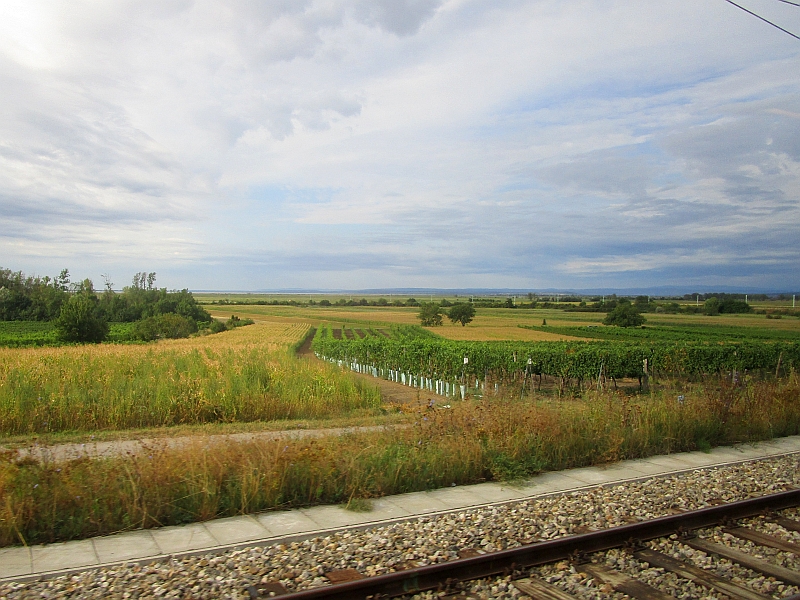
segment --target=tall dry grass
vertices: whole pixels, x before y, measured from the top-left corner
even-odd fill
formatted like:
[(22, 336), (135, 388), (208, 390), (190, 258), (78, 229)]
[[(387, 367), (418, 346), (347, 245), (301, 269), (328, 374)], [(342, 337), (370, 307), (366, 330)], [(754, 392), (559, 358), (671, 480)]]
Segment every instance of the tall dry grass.
[(0, 458), (0, 544), (50, 542), (143, 527), (176, 524), (269, 509), (346, 501), (354, 497), (371, 497), (495, 479), (512, 479), (540, 472), (670, 452), (696, 449), (800, 433), (800, 386), (796, 377), (777, 382), (756, 382), (744, 387), (725, 386), (686, 393), (682, 403), (671, 393), (630, 397), (609, 392), (587, 393), (583, 398), (560, 401), (492, 400), (454, 404), (452, 409), (418, 410), (413, 427), (306, 441), (259, 441), (231, 444), (199, 439), (191, 446), (168, 448), (156, 445), (135, 456), (63, 462), (19, 460), (10, 452)]
[(373, 410), (381, 404), (378, 389), (327, 365), (294, 359), (290, 348), (304, 338), (308, 325), (282, 324), (258, 324), (211, 336), (181, 340), (170, 340), (148, 345), (111, 345), (26, 349), (0, 349), (0, 434), (12, 435), (67, 431), (110, 430), (219, 422), (289, 419), (317, 419), (350, 414), (358, 409)]

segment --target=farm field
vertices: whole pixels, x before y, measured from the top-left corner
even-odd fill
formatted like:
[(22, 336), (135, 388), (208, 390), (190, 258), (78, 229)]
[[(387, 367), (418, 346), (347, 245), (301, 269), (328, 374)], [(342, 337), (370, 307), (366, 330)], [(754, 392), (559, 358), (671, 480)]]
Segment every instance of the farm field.
[[(601, 352), (620, 343), (565, 335), (559, 331), (600, 324), (604, 314), (565, 312), (555, 309), (480, 309), (470, 325), (419, 328), (416, 307), (228, 306), (207, 306), (216, 318), (253, 318), (256, 324), (213, 335), (143, 344), (0, 349), (0, 442), (7, 447), (0, 455), (0, 545), (56, 541), (245, 513), (321, 503), (348, 503), (354, 499), (490, 480), (506, 480), (555, 469), (800, 433), (800, 383), (792, 365), (800, 318), (767, 319), (763, 316), (648, 315), (648, 328), (684, 328), (703, 336), (732, 330), (744, 340), (751, 331), (753, 355), (771, 367), (739, 381), (712, 369), (712, 376), (658, 379), (640, 391), (635, 379), (580, 387), (571, 382), (519, 389), (522, 361), (512, 361), (511, 356), (537, 347), (541, 357), (563, 355), (596, 378), (596, 359), (612, 373)], [(397, 340), (408, 340), (396, 356), (441, 343), (453, 349), (440, 371), (455, 379), (463, 377), (461, 361), (466, 346), (494, 361), (488, 348), (501, 348), (499, 387), (472, 388), (466, 399), (438, 399), (428, 408), (426, 391), (417, 392), (417, 401), (403, 405), (384, 402), (373, 377), (293, 354), (312, 327), (339, 333), (339, 339), (356, 347), (361, 333), (397, 345)], [(55, 460), (21, 459), (16, 450), (30, 444), (147, 438), (145, 451), (93, 459)], [(215, 434), (384, 424), (381, 429), (310, 439), (233, 439)], [(707, 346), (725, 360), (745, 356)], [(630, 355), (628, 370), (641, 369), (641, 356)], [(469, 376), (484, 379), (475, 358)], [(174, 436), (186, 436), (186, 443), (168, 444)], [(406, 390), (400, 383), (382, 382)]]
[(308, 334), (309, 325), (302, 323), (261, 323), (219, 334), (176, 340), (164, 340), (154, 344), (121, 345), (109, 344), (52, 348), (0, 349), (0, 436), (41, 435), (63, 432), (86, 432), (223, 423), (342, 417), (361, 410), (367, 413), (379, 409), (380, 398), (374, 386), (368, 386), (329, 366), (295, 359), (291, 350)]
[[(426, 328), (437, 335), (448, 339), (470, 341), (550, 341), (584, 339), (576, 333), (558, 329), (601, 325), (606, 313), (571, 312), (555, 309), (524, 309), (478, 308), (474, 321), (465, 327), (450, 324), (447, 318), (442, 326)], [(232, 314), (255, 319), (279, 320), (283, 322), (308, 322), (317, 327), (321, 324), (374, 327), (419, 324), (416, 307), (386, 307), (254, 306), (238, 305), (225, 307), (209, 306), (204, 307), (217, 319), (228, 318)], [(689, 314), (670, 314), (648, 313), (646, 328), (661, 327), (694, 328), (698, 339), (705, 339), (704, 333), (713, 329), (734, 331), (740, 339), (747, 339), (759, 330), (776, 331), (775, 339), (800, 339), (800, 318), (767, 319), (765, 315), (724, 315), (712, 316)], [(532, 331), (522, 327), (536, 327)], [(548, 328), (541, 327), (544, 320)]]

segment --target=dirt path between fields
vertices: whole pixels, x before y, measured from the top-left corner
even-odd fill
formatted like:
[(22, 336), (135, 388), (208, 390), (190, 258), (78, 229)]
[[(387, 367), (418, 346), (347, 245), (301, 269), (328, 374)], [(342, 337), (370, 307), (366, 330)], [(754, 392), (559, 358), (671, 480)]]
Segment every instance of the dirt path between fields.
[(328, 428), (324, 429), (307, 429), (233, 433), (233, 434), (192, 435), (124, 440), (101, 441), (86, 443), (67, 443), (51, 445), (35, 445), (17, 449), (18, 458), (32, 458), (42, 461), (59, 462), (81, 458), (103, 458), (126, 454), (137, 454), (151, 449), (176, 448), (187, 445), (199, 439), (211, 444), (227, 441), (235, 443), (262, 440), (291, 440), (316, 438), (366, 432), (383, 431), (407, 426), (399, 423), (398, 425), (386, 425)]
[[(406, 427), (405, 424), (389, 425), (360, 426), (317, 429), (303, 429), (204, 435), (182, 435), (178, 436), (121, 440), (100, 441), (87, 443), (67, 443), (47, 445), (36, 444), (15, 450), (19, 458), (31, 458), (42, 461), (60, 462), (80, 458), (99, 458), (116, 456), (126, 454), (136, 454), (155, 448), (175, 448), (187, 445), (200, 438), (212, 444), (222, 441), (240, 442), (283, 439), (292, 440), (387, 430)], [(383, 402), (388, 404), (405, 405), (427, 405), (432, 398), (436, 404), (446, 404), (448, 400), (429, 391), (417, 389), (364, 374), (353, 373), (353, 375), (379, 387)], [(307, 360), (320, 361), (311, 350), (311, 343), (315, 331), (313, 328), (297, 351), (298, 356)], [(7, 449), (0, 445), (0, 450)]]

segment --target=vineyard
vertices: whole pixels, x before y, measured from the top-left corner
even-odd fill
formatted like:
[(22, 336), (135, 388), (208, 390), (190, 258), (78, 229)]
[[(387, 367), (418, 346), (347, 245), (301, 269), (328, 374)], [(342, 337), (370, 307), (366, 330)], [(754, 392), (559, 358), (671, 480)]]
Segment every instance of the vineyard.
[(412, 329), (395, 327), (391, 338), (372, 336), (356, 339), (336, 339), (329, 328), (321, 326), (311, 346), (318, 356), (355, 370), (446, 393), (468, 380), (504, 382), (515, 381), (526, 375), (547, 376), (576, 381), (633, 378), (648, 376), (696, 376), (725, 372), (729, 373), (750, 371), (778, 373), (800, 367), (800, 342), (794, 341), (721, 343), (664, 341), (658, 342), (617, 341), (571, 342), (460, 342), (429, 336), (415, 336)]
[(535, 331), (560, 334), (572, 337), (606, 340), (662, 341), (685, 342), (694, 342), (700, 339), (710, 342), (751, 341), (798, 341), (797, 331), (751, 327), (744, 328), (740, 327), (699, 324), (678, 326), (614, 327), (594, 326), (543, 326), (519, 325), (520, 328)]
[[(26, 347), (59, 346), (65, 345), (58, 337), (54, 323), (50, 321), (0, 321), (0, 347), (21, 348)], [(112, 342), (130, 341), (133, 323), (111, 323), (107, 341)]]

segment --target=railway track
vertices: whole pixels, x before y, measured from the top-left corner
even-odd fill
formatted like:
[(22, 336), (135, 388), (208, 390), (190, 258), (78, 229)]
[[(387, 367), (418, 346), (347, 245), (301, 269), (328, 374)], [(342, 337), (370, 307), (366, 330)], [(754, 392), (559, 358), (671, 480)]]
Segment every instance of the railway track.
[[(376, 599), (410, 595), (433, 590), (440, 596), (450, 598), (478, 598), (469, 589), (471, 581), (500, 576), (524, 595), (550, 600), (570, 600), (578, 597), (551, 583), (542, 571), (552, 570), (555, 563), (563, 571), (567, 563), (570, 571), (591, 582), (601, 594), (594, 597), (614, 597), (614, 592), (643, 600), (661, 600), (675, 597), (631, 574), (612, 568), (597, 559), (597, 553), (623, 550), (636, 562), (671, 573), (695, 591), (682, 592), (680, 597), (691, 598), (699, 589), (708, 597), (727, 597), (736, 600), (762, 600), (776, 596), (800, 600), (800, 594), (790, 595), (800, 584), (800, 544), (788, 537), (768, 534), (740, 521), (759, 517), (788, 532), (800, 532), (800, 521), (780, 515), (778, 511), (800, 506), (800, 488), (778, 493), (671, 515), (611, 528), (562, 537), (505, 550), (483, 554), (469, 548), (461, 552), (461, 559), (420, 567), (415, 566), (388, 574), (367, 578), (352, 569), (328, 572), (325, 577), (333, 584), (288, 594), (279, 582), (269, 582), (247, 588), (252, 598), (280, 596), (288, 600), (335, 599)], [(715, 556), (759, 577), (782, 583), (788, 594), (769, 595), (748, 586), (741, 576), (725, 577), (658, 549), (662, 546), (681, 544), (698, 553), (698, 557)], [(740, 541), (742, 546), (757, 549), (749, 552), (714, 540), (707, 530), (721, 527), (727, 537)], [(795, 559), (791, 569), (765, 557), (759, 549), (793, 555)]]

